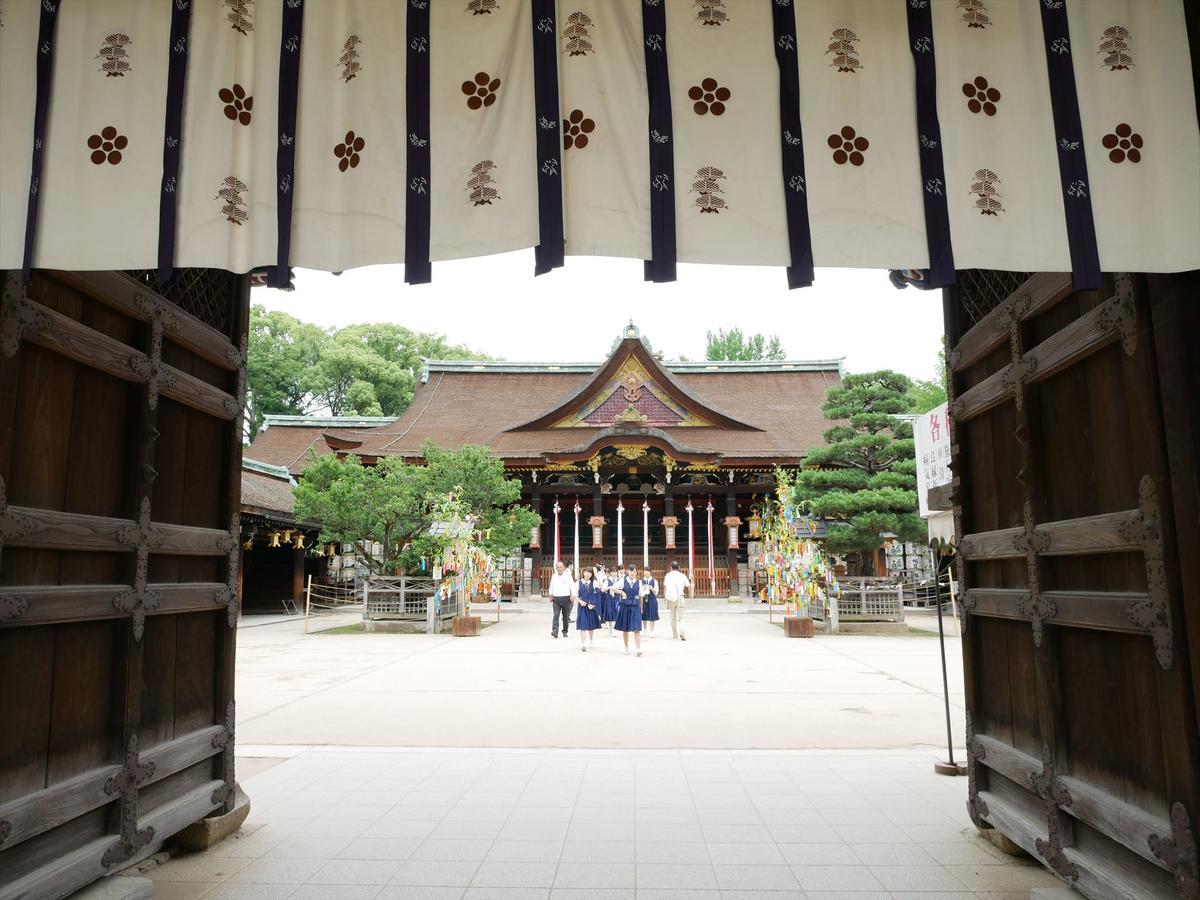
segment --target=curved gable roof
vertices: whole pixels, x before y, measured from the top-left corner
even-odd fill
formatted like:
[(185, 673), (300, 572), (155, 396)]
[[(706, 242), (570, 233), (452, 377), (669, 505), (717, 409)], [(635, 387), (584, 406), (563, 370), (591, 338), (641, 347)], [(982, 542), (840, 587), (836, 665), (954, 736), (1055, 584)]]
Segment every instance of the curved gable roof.
[[(694, 427), (714, 426), (739, 431), (759, 431), (763, 430), (726, 414), (692, 392), (657, 359), (652, 355), (641, 337), (629, 336), (620, 341), (608, 358), (578, 390), (534, 419), (509, 428), (509, 432), (532, 431), (563, 427), (597, 425), (588, 418), (620, 388), (615, 383), (619, 373), (628, 368), (631, 361), (641, 368), (637, 380), (650, 391), (652, 400), (669, 411), (678, 406), (679, 424)], [(637, 410), (632, 401), (627, 409), (637, 415)], [(614, 421), (602, 423), (612, 426)]]

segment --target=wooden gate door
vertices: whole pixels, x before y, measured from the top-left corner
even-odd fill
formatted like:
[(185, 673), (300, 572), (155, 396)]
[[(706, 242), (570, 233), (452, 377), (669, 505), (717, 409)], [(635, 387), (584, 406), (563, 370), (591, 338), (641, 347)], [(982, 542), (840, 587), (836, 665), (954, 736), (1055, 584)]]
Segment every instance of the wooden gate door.
[(946, 292), (959, 565), (968, 627), (964, 637), (971, 817), (982, 828), (995, 827), (1089, 897), (1198, 897), (1195, 832), (1200, 808), (1195, 669), (1200, 631), (1196, 498), (1197, 362), (1185, 354), (1199, 324), (1196, 276), (1112, 276), (1099, 292), (1072, 293), (1070, 275), (965, 272), (958, 287)]
[(36, 272), (27, 292), (15, 273), (4, 273), (0, 335), (0, 773), (0, 897), (57, 897), (155, 849), (177, 830), (233, 802), (233, 687), (239, 541), (238, 514), (248, 281), (225, 273), (185, 269), (168, 291), (159, 293), (150, 274)]

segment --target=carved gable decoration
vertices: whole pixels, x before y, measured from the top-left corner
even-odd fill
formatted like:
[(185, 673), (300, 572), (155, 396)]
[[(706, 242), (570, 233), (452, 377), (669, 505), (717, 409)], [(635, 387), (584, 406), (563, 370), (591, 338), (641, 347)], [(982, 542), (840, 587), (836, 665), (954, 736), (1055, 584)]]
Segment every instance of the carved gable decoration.
[(658, 427), (703, 426), (714, 424), (687, 410), (676, 401), (636, 357), (629, 355), (615, 374), (570, 414), (553, 424), (555, 428), (578, 427), (607, 427), (624, 424), (636, 424)]

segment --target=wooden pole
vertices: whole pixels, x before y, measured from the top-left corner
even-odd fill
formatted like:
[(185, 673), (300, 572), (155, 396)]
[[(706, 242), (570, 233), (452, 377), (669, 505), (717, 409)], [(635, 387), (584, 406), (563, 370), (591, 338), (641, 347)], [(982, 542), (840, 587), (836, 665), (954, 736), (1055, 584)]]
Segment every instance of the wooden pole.
[(309, 621), (311, 598), (311, 589), (312, 575), (308, 574), (305, 595), (304, 633), (309, 634)]

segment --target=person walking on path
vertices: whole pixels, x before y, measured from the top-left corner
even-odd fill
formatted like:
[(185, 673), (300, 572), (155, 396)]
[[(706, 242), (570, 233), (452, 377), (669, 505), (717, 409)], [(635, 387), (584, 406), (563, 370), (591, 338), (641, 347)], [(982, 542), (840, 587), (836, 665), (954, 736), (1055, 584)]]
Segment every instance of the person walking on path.
[(682, 572), (677, 561), (672, 561), (671, 570), (666, 574), (663, 584), (663, 595), (668, 604), (670, 620), (673, 638), (686, 641), (684, 622), (684, 614), (687, 595), (692, 593), (693, 588), (690, 580), (687, 575)]
[(660, 617), (658, 596), (660, 589), (659, 583), (650, 570), (646, 569), (642, 580), (643, 586), (643, 597), (641, 610), (643, 622), (649, 638), (655, 638), (655, 626)]
[(629, 635), (634, 633), (637, 657), (642, 655), (642, 626), (641, 603), (645, 589), (644, 584), (637, 576), (636, 565), (630, 564), (626, 574), (618, 589), (618, 610), (615, 624), (616, 630), (622, 632), (625, 653), (629, 655)]
[(601, 591), (594, 579), (594, 570), (588, 567), (582, 570), (582, 577), (577, 586), (578, 604), (576, 621), (581, 643), (581, 651), (585, 652), (594, 645), (594, 633), (600, 626), (599, 608)]
[(552, 600), (552, 617), (551, 636), (557, 639), (559, 635), (559, 618), (561, 614), (562, 626), (562, 637), (567, 638), (573, 596), (577, 595), (577, 587), (575, 581), (566, 570), (563, 561), (555, 562), (555, 573), (551, 578), (549, 590)]

